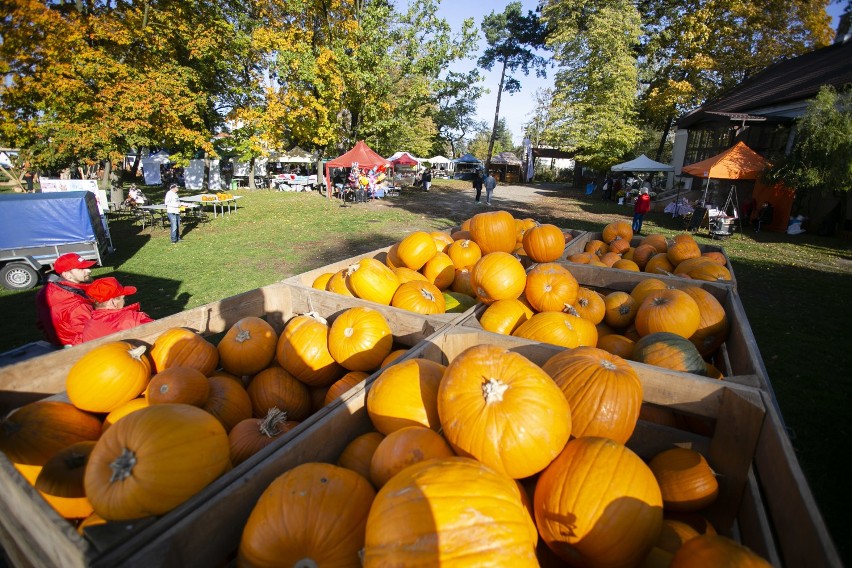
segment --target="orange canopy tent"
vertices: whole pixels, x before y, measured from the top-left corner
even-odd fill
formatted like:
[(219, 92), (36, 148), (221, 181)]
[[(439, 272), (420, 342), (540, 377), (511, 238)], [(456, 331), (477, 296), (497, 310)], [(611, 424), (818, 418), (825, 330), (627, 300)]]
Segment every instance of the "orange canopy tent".
[(327, 196), (331, 199), (330, 182), (330, 170), (334, 168), (351, 168), (353, 163), (357, 163), (360, 168), (365, 169), (370, 169), (374, 167), (381, 169), (385, 169), (393, 166), (390, 162), (371, 149), (364, 141), (358, 141), (351, 150), (325, 164), (325, 180), (327, 191)]

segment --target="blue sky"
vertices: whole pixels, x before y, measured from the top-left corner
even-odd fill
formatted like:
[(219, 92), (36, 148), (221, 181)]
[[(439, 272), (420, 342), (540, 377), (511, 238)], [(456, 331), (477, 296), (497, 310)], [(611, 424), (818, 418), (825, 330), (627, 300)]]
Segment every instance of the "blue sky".
[[(500, 115), (505, 118), (508, 126), (513, 135), (513, 141), (519, 146), (523, 138), (524, 123), (530, 120), (534, 105), (536, 90), (553, 87), (551, 68), (546, 79), (540, 79), (532, 73), (528, 76), (519, 75), (522, 86), (521, 92), (513, 94), (504, 94), (501, 101)], [(484, 17), (492, 12), (502, 12), (509, 0), (494, 1), (482, 0), (465, 0), (461, 2), (454, 0), (442, 0), (438, 14), (458, 30), (463, 19), (473, 17), (478, 30)], [(485, 74), (485, 86), (491, 91), (479, 100), (477, 119), (492, 124), (496, 105), (496, 92), (499, 81), (499, 70), (497, 69)], [(846, 2), (842, 0), (831, 3), (828, 10), (833, 19), (832, 27), (836, 29), (839, 16), (842, 12)], [(469, 70), (476, 66), (476, 58), (453, 65), (454, 70)], [(536, 9), (538, 0), (522, 0), (524, 12)], [(480, 50), (484, 45), (484, 39), (480, 33)]]

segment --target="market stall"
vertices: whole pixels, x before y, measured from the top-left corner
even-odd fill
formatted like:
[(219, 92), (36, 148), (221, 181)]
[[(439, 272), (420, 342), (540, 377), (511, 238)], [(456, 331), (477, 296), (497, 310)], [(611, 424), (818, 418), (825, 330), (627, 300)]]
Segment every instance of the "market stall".
[(271, 157), (268, 163), (268, 172), (271, 188), (281, 191), (307, 191), (313, 189), (318, 183), (318, 176), (315, 156), (295, 145), (295, 147), (285, 153)]
[(483, 162), (471, 154), (467, 153), (454, 161), (455, 165), (455, 173), (453, 179), (468, 180), (473, 180), (476, 175), (485, 168)]
[(512, 152), (501, 152), (491, 158), (489, 171), (498, 181), (503, 182), (516, 183), (520, 181), (522, 164), (521, 160)]
[(393, 165), (394, 171), (394, 178), (395, 185), (402, 186), (413, 186), (414, 184), (416, 175), (421, 164), (421, 160), (413, 156), (407, 152), (397, 152), (387, 159)]
[[(387, 170), (392, 170), (393, 166), (391, 162), (387, 160), (374, 151), (363, 141), (358, 141), (351, 150), (325, 164), (325, 182), (328, 199), (330, 199), (335, 191), (331, 178), (342, 181), (333, 184), (335, 185), (341, 184), (337, 191), (339, 198), (344, 199), (345, 188), (353, 177), (355, 172), (363, 172), (373, 170), (381, 172), (383, 177), (388, 175)], [(360, 184), (360, 177), (368, 177), (358, 175), (357, 179)], [(369, 177), (366, 182), (371, 183)]]

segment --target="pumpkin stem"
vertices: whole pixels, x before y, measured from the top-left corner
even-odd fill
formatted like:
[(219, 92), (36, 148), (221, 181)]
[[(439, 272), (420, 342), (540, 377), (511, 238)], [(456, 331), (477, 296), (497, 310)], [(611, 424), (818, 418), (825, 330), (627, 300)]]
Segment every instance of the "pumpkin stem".
[(314, 560), (310, 558), (303, 558), (294, 563), (293, 568), (319, 568), (318, 563)]
[(242, 328), (240, 324), (238, 323), (236, 324), (238, 331), (235, 337), (235, 341), (241, 343), (251, 339), (251, 335), (249, 331)]
[(568, 304), (564, 304), (563, 312), (576, 317), (581, 317), (579, 313), (572, 305)]
[(429, 291), (421, 288), (420, 290), (421, 294), (426, 300), (431, 301), (435, 301), (435, 298), (433, 294)]
[(141, 358), (144, 354), (147, 348), (143, 345), (134, 348), (128, 351), (128, 354), (133, 358), (137, 360), (141, 360)]
[(112, 474), (110, 478), (110, 483), (123, 480), (130, 476), (137, 461), (135, 453), (125, 447), (122, 452), (114, 461), (110, 463), (110, 467), (112, 470)]
[(482, 389), (485, 399), (486, 404), (489, 404), (502, 401), (504, 392), (509, 388), (507, 384), (503, 383), (496, 379), (490, 378), (487, 382), (483, 384)]
[(324, 324), (325, 325), (327, 325), (327, 320), (318, 313), (319, 312), (314, 311), (310, 311), (299, 315), (303, 315), (311, 318)]
[(355, 263), (355, 264), (350, 265), (347, 267), (347, 271), (346, 276), (350, 276), (360, 268), (360, 264), (359, 263)]
[(354, 329), (351, 327), (347, 327), (344, 331), (344, 336), (347, 338), (351, 338), (354, 334)]
[(600, 363), (602, 367), (608, 370), (612, 371), (617, 369), (617, 367), (612, 361), (606, 360), (602, 360)]
[(287, 413), (276, 407), (273, 407), (269, 409), (266, 417), (264, 418), (259, 427), (260, 432), (269, 438), (273, 438), (280, 434), (279, 427), (282, 423), (287, 421)]

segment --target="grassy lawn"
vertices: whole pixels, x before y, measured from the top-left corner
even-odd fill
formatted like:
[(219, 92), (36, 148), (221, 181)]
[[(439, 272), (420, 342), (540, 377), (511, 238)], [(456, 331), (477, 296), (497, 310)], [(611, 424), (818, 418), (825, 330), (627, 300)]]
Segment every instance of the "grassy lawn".
[[(410, 192), (383, 202), (343, 207), (314, 193), (244, 192), (238, 212), (187, 230), (183, 244), (170, 245), (167, 228), (140, 229), (129, 220), (114, 219), (109, 223), (117, 251), (107, 258), (107, 266), (94, 270), (94, 276), (115, 275), (122, 283), (137, 286), (143, 310), (157, 318), (264, 285), (307, 270), (388, 245), (415, 229), (435, 230), (449, 228), (483, 208), (474, 208), (468, 183), (436, 180), (431, 193)], [(852, 461), (842, 450), (850, 433), (847, 408), (852, 406), (852, 335), (852, 244), (848, 239), (747, 232), (719, 243), (698, 234), (697, 241), (723, 245), (733, 263), (740, 293), (801, 464), (846, 563), (852, 563), (852, 552), (847, 537), (852, 531), (847, 512), (852, 505), (852, 492), (845, 478)], [(495, 195), (497, 206), (511, 211), (514, 215), (552, 222), (566, 228), (599, 231), (608, 221), (632, 218), (632, 209), (587, 197), (576, 191), (542, 188), (534, 204), (502, 197), (499, 186)], [(12, 292), (0, 289), (0, 351), (40, 338), (34, 324), (34, 291)], [(670, 236), (683, 231), (680, 222), (654, 212), (646, 217), (643, 233), (660, 232)], [(145, 192), (159, 203), (163, 193)]]

